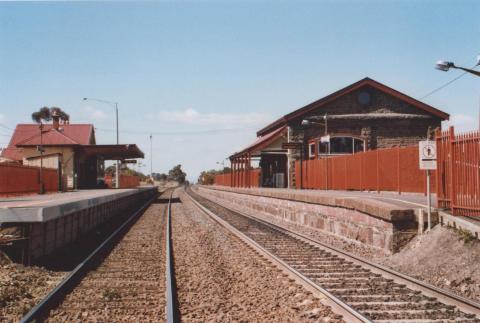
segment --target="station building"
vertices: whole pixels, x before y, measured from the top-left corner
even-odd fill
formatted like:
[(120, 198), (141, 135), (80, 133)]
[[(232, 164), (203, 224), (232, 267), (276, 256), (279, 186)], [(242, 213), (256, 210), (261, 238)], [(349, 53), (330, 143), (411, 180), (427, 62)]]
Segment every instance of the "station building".
[[(261, 171), (259, 182), (254, 186), (267, 187), (295, 187), (295, 177), (294, 164), (296, 160), (313, 159), (345, 154), (350, 154), (373, 149), (413, 145), (426, 138), (428, 133), (441, 126), (441, 122), (450, 118), (448, 114), (372, 79), (365, 78), (281, 117), (257, 132), (257, 140), (246, 148), (230, 156), (233, 170), (251, 171), (251, 160), (258, 160)], [(232, 173), (232, 182), (235, 183), (235, 173)]]
[(58, 116), (53, 116), (53, 124), (18, 124), (6, 149), (2, 150), (1, 159), (5, 162), (14, 162), (29, 166), (40, 166), (57, 169), (59, 173), (59, 187), (65, 190), (97, 188), (104, 175), (104, 160), (121, 160), (133, 158), (143, 158), (145, 154), (134, 144), (102, 145), (96, 145), (95, 132), (93, 124), (72, 124), (60, 121)]

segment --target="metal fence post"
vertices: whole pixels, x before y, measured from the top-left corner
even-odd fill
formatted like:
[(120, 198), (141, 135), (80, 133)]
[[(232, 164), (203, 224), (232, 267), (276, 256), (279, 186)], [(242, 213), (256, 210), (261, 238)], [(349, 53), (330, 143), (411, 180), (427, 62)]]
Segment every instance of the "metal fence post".
[(455, 205), (456, 203), (456, 198), (455, 177), (456, 173), (455, 164), (455, 154), (454, 152), (455, 148), (454, 144), (455, 138), (454, 127), (450, 125), (449, 129), (448, 136), (449, 143), (448, 141), (449, 147), (449, 156), (450, 170), (449, 168), (450, 174), (450, 205), (452, 213), (452, 215), (456, 215)]
[(401, 194), (401, 184), (400, 167), (400, 148), (401, 147), (397, 146), (397, 180), (398, 194)]

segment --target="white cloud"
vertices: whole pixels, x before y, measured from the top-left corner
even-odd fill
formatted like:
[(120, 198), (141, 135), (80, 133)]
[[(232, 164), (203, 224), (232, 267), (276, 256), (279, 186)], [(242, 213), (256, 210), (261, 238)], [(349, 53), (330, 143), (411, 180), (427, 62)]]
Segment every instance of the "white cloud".
[(451, 116), (449, 121), (445, 122), (445, 127), (444, 128), (451, 126), (455, 126), (455, 131), (456, 133), (460, 133), (465, 131), (469, 131), (478, 129), (478, 122), (479, 122), (477, 118), (470, 115), (462, 114), (461, 113), (452, 115)]
[(267, 123), (270, 119), (269, 115), (258, 113), (230, 114), (231, 113), (207, 113), (203, 114), (192, 108), (181, 111), (160, 111), (158, 116), (161, 121), (176, 122), (185, 124), (209, 126), (216, 125), (220, 125), (226, 128), (236, 128), (248, 126), (255, 126)]
[(84, 111), (85, 114), (87, 118), (94, 121), (98, 121), (106, 119), (107, 115), (106, 114), (103, 110), (94, 108), (90, 106), (85, 106)]
[(7, 120), (6, 116), (2, 114), (0, 114), (0, 123), (5, 124)]

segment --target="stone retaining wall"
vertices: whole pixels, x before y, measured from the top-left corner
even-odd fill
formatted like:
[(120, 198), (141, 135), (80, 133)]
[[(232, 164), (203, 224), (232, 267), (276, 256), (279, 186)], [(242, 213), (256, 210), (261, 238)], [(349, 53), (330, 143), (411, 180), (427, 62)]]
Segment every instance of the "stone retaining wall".
[(413, 210), (381, 210), (376, 201), (371, 204), (363, 199), (363, 203), (369, 205), (365, 210), (371, 209), (373, 213), (382, 214), (383, 217), (360, 211), (352, 207), (327, 205), (308, 202), (300, 200), (279, 198), (263, 196), (258, 192), (254, 194), (249, 194), (245, 192), (234, 192), (231, 188), (227, 190), (209, 187), (196, 187), (195, 190), (200, 194), (217, 202), (227, 204), (234, 209), (254, 215), (255, 213), (262, 212), (288, 222), (297, 224), (314, 229), (328, 232), (340, 237), (350, 239), (389, 252), (395, 252), (415, 235), (416, 224)]
[(65, 213), (55, 219), (44, 222), (23, 223), (19, 224), (23, 233), (25, 241), (21, 249), (16, 251), (12, 250), (14, 253), (12, 258), (27, 265), (43, 256), (46, 256), (74, 241), (112, 218), (121, 214), (127, 214), (132, 213), (156, 194), (158, 189), (145, 189), (126, 196), (121, 195), (102, 203), (96, 204), (91, 201), (87, 201), (91, 206)]

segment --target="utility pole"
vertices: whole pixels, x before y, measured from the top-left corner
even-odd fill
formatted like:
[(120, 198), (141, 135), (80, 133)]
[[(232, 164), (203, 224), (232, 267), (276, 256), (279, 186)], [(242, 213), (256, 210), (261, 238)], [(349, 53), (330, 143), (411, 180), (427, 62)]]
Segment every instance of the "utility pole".
[[(119, 143), (119, 135), (118, 116), (118, 104), (119, 103), (115, 102), (116, 121), (116, 140), (117, 146)], [(120, 180), (119, 172), (119, 160), (117, 160), (116, 163), (116, 185), (115, 185), (117, 189), (120, 188), (119, 178)]]
[(152, 138), (152, 134), (150, 134), (150, 156), (151, 154), (150, 163), (150, 175), (153, 182), (153, 151)]
[(45, 190), (43, 178), (43, 151), (44, 153), (43, 144), (43, 125), (41, 122), (39, 126), (40, 132), (40, 145), (38, 148), (38, 149), (40, 152), (40, 162), (39, 179), (40, 181), (39, 194), (45, 194)]
[[(85, 98), (87, 97), (83, 98), (84, 101), (89, 100), (91, 100), (111, 105), (112, 106), (113, 105), (115, 109), (116, 125), (116, 143), (118, 146), (119, 142), (119, 128), (118, 107), (118, 102), (114, 102), (100, 99), (92, 98)], [(115, 171), (115, 188), (119, 188), (120, 187), (119, 178), (120, 178), (119, 173), (119, 164), (120, 160), (116, 160)]]

